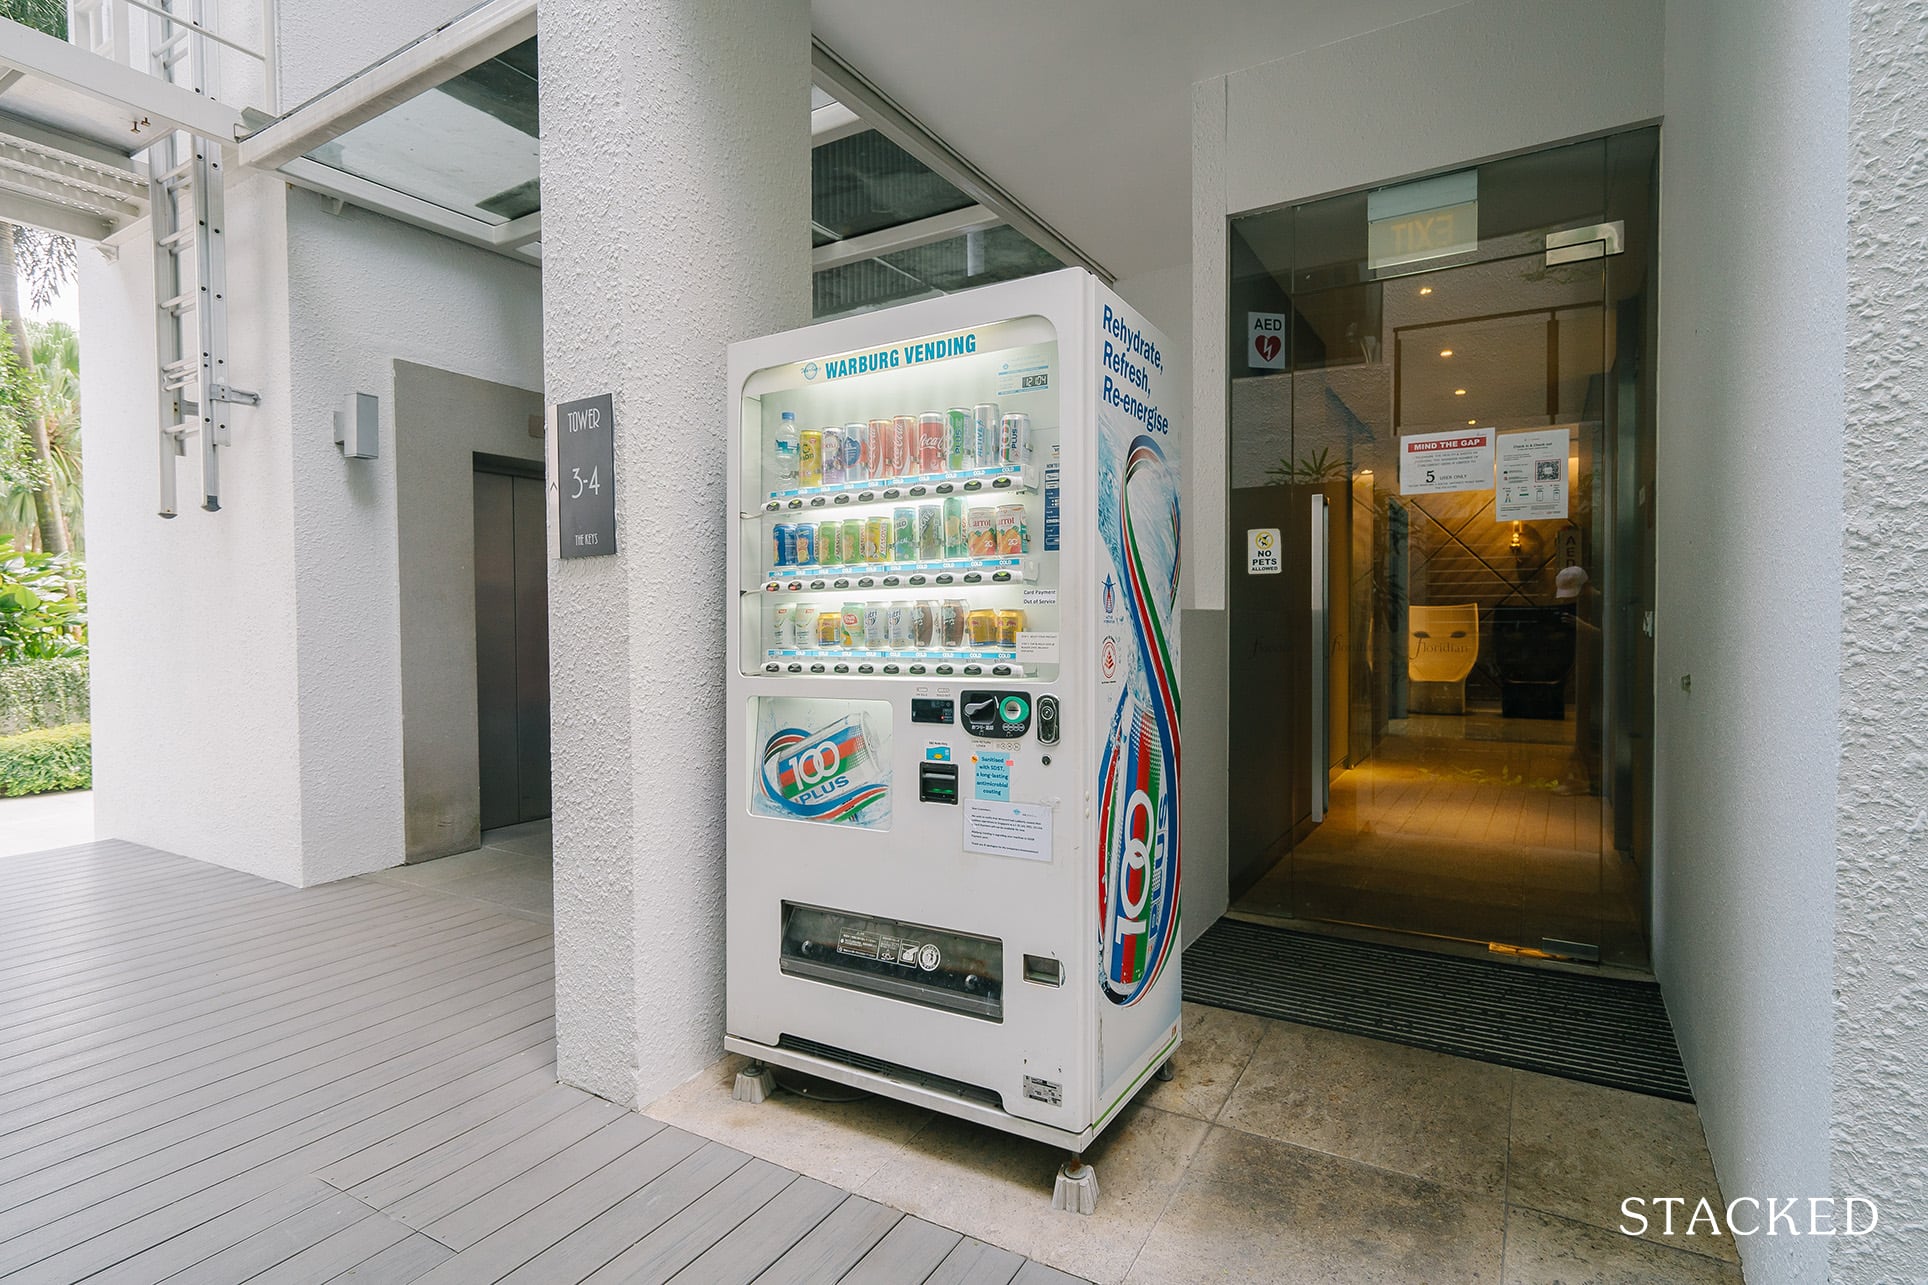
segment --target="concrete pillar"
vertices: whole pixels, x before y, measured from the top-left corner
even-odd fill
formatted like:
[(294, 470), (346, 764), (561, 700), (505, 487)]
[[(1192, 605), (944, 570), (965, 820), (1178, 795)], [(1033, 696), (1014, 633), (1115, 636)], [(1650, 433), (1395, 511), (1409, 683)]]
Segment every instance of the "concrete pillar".
[(543, 0), (541, 100), (546, 398), (551, 402), (614, 392), (617, 555), (550, 562), (550, 588), (559, 1077), (617, 1101), (646, 1102), (719, 1056), (722, 1025), (724, 790), (723, 654), (725, 345), (809, 321), (809, 12), (806, 0), (769, 0), (750, 11), (724, 0)]

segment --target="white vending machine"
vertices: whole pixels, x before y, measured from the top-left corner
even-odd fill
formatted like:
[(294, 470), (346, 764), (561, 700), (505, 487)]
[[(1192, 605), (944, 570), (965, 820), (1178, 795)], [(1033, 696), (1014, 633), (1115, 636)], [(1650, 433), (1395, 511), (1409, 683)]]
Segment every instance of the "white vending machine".
[(1060, 1175), (1057, 1202), (1089, 1210), (1097, 1184), (1079, 1154), (1172, 1054), (1180, 1038), (1178, 610), (1183, 387), (1164, 338), (1093, 276), (1075, 268), (735, 344), (729, 349), (732, 549), (730, 558), (727, 1047), (754, 1059), (738, 1095), (760, 1099), (770, 1063), (876, 1092), (1061, 1146), (1075, 1157)]

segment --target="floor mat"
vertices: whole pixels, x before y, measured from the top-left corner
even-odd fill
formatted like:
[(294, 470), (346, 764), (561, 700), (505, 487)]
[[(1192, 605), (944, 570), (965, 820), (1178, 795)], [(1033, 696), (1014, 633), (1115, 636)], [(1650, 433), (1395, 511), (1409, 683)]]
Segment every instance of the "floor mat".
[(1221, 918), (1183, 956), (1184, 996), (1192, 1002), (1356, 1034), (1474, 1059), (1681, 1101), (1694, 1101), (1657, 984), (1580, 975), (1310, 934)]

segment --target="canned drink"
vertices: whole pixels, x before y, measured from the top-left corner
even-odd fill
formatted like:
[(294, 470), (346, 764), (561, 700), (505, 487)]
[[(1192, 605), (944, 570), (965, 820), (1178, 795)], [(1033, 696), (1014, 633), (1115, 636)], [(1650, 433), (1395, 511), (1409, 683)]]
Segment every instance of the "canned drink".
[(888, 603), (882, 599), (863, 603), (863, 640), (862, 645), (870, 649), (883, 649), (888, 643)]
[(772, 529), (772, 565), (775, 570), (796, 564), (796, 550), (795, 525), (779, 522)]
[(771, 613), (770, 647), (779, 650), (794, 646), (796, 641), (795, 627), (796, 623), (796, 613), (795, 604), (787, 602), (780, 602), (773, 605)]
[(846, 479), (843, 432), (840, 427), (828, 426), (821, 430), (822, 482), (825, 486), (842, 485)]
[(817, 565), (816, 530), (814, 525), (809, 523), (801, 523), (794, 526), (794, 561), (797, 566)]
[(948, 469), (955, 471), (971, 468), (975, 444), (975, 433), (973, 411), (966, 407), (954, 407), (946, 412), (946, 453)]
[(996, 551), (999, 556), (1017, 556), (1025, 552), (1025, 508), (1022, 504), (999, 505), (995, 512)]
[(825, 610), (819, 614), (816, 624), (816, 642), (819, 647), (830, 648), (841, 646), (843, 641), (843, 616), (841, 610)]
[(848, 484), (865, 480), (867, 473), (864, 462), (867, 427), (864, 422), (853, 422), (843, 426), (841, 433), (844, 479)]
[(816, 539), (816, 553), (818, 564), (826, 566), (840, 565), (844, 560), (842, 549), (842, 524), (835, 520), (825, 520), (818, 525)]
[(892, 533), (891, 556), (894, 560), (903, 562), (914, 561), (917, 557), (917, 509), (909, 506), (901, 506), (894, 510), (892, 520)]
[(823, 481), (823, 434), (821, 428), (808, 428), (801, 430), (799, 438), (799, 486), (804, 487), (820, 486)]
[(969, 612), (967, 624), (967, 636), (969, 645), (973, 647), (995, 646), (998, 635), (998, 612), (987, 609), (979, 609)]
[(980, 468), (991, 467), (998, 463), (999, 451), (999, 436), (1001, 429), (998, 403), (984, 403), (975, 405), (973, 412), (973, 466)]
[(913, 647), (929, 648), (938, 634), (939, 603), (932, 600), (916, 600), (911, 605), (911, 638)]
[(791, 632), (796, 647), (809, 647), (816, 643), (819, 637), (820, 621), (823, 614), (819, 606), (809, 603), (797, 603), (794, 608)]
[(891, 422), (890, 458), (892, 466), (888, 476), (901, 478), (913, 474), (916, 470), (918, 428), (916, 416), (896, 416)]
[(848, 565), (863, 562), (864, 524), (862, 519), (844, 519), (841, 523), (839, 547), (842, 563)]
[(840, 615), (840, 624), (841, 646), (849, 648), (863, 647), (864, 639), (864, 621), (865, 603), (852, 601), (844, 603)]
[(903, 600), (896, 600), (888, 605), (886, 626), (889, 646), (894, 649), (908, 648), (912, 645), (913, 633), (913, 603)]
[(968, 620), (970, 613), (968, 602), (963, 599), (948, 599), (941, 601), (938, 614), (938, 635), (942, 646), (952, 648), (962, 647), (968, 634)]
[(892, 475), (891, 460), (892, 421), (888, 419), (871, 419), (866, 424), (863, 450), (864, 464), (868, 480), (876, 480), (886, 478)]
[(948, 468), (948, 430), (946, 416), (941, 412), (926, 412), (919, 415), (917, 427), (915, 472), (927, 475), (942, 473)]
[(1031, 431), (1030, 418), (1027, 414), (1014, 413), (1003, 416), (1000, 423), (1000, 462), (1006, 465), (1024, 465), (1031, 462)]
[(943, 508), (941, 504), (925, 504), (917, 508), (917, 557), (921, 560), (935, 560), (944, 557), (943, 522)]
[(867, 563), (888, 562), (892, 545), (892, 523), (890, 517), (876, 516), (864, 519), (863, 548), (863, 560)]
[(997, 645), (1004, 649), (1014, 649), (1017, 645), (1017, 635), (1023, 631), (1025, 618), (1023, 610), (1010, 609), (996, 611), (997, 635)]
[(996, 516), (994, 509), (986, 506), (968, 509), (966, 526), (967, 534), (968, 556), (975, 558), (997, 556), (997, 539), (995, 526)]
[(961, 558), (969, 555), (964, 499), (958, 496), (945, 497), (942, 505), (943, 519), (943, 556), (947, 558)]

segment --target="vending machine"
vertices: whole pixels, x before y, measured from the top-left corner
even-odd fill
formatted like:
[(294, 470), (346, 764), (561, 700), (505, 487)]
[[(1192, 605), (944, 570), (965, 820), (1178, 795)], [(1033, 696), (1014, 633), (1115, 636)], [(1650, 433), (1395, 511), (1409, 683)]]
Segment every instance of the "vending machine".
[(1164, 337), (1092, 275), (1075, 268), (735, 344), (730, 348), (728, 662), (727, 1047), (754, 1059), (738, 1095), (760, 1100), (768, 1065), (803, 1071), (1061, 1146), (1074, 1156), (1060, 1176), (1056, 1201), (1089, 1211), (1097, 1186), (1078, 1155), (1173, 1054), (1180, 1037), (1178, 621), (1183, 385)]

